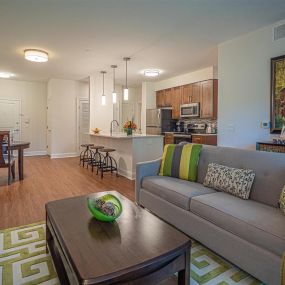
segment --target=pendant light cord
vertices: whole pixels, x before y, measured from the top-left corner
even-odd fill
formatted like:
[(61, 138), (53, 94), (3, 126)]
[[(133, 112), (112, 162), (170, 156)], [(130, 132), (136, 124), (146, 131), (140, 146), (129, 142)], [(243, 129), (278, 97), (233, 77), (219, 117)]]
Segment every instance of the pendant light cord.
[(103, 97), (105, 95), (104, 92), (104, 72), (103, 75), (103, 95), (102, 93)]
[(115, 66), (113, 69), (113, 93), (115, 93)]
[(128, 88), (127, 83), (127, 63), (128, 59), (126, 59), (126, 90)]

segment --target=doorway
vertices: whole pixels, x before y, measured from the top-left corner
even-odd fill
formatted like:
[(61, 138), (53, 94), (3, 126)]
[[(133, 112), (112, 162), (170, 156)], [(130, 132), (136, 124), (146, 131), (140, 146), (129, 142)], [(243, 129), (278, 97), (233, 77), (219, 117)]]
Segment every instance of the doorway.
[(84, 144), (89, 143), (90, 120), (90, 107), (89, 100), (84, 98), (79, 98), (77, 101), (78, 110), (77, 115), (77, 139), (78, 151), (79, 153), (81, 149), (81, 145)]
[(11, 133), (11, 137), (16, 141), (20, 141), (21, 139), (21, 103), (20, 99), (0, 99), (0, 130), (5, 131), (3, 130), (10, 131)]

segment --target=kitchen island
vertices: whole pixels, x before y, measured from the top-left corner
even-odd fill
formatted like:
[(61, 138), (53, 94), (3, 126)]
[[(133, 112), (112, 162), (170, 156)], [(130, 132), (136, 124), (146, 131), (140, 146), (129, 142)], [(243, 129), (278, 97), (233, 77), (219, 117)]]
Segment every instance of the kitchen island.
[(111, 154), (117, 162), (118, 166), (118, 170), (119, 174), (133, 180), (135, 179), (136, 171), (136, 163), (156, 159), (161, 157), (163, 152), (163, 141), (164, 137), (160, 135), (135, 134), (128, 136), (124, 133), (113, 133), (112, 135), (109, 133), (100, 133), (98, 134), (90, 133), (90, 143), (94, 143), (94, 145), (101, 145), (107, 148), (113, 148), (117, 150)]

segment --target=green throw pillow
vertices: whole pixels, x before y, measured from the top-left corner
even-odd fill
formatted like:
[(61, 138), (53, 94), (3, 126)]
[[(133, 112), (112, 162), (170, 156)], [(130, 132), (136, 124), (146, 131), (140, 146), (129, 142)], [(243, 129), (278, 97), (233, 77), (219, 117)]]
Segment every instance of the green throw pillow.
[(285, 184), (284, 186), (280, 196), (279, 203), (279, 207), (284, 214), (285, 214)]
[(196, 144), (187, 144), (181, 145), (169, 144), (165, 145), (159, 175), (164, 176), (169, 176), (191, 181), (196, 183), (197, 178), (199, 158), (202, 147), (202, 145)]

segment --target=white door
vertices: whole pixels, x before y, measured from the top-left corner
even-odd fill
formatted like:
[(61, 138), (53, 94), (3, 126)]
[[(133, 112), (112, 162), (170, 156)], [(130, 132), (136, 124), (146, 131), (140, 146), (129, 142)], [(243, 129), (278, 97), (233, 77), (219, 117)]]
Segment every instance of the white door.
[(47, 154), (50, 155), (51, 155), (52, 145), (52, 130), (51, 113), (51, 97), (47, 98), (47, 128), (46, 126), (47, 132)]
[(11, 131), (11, 136), (13, 136), (13, 140), (17, 141), (21, 140), (21, 109), (21, 104), (20, 100), (0, 99), (0, 130), (6, 130)]
[(89, 100), (87, 99), (79, 99), (78, 114), (78, 148), (80, 151), (80, 147), (82, 144), (89, 143), (89, 136), (88, 134), (90, 130), (90, 107)]

